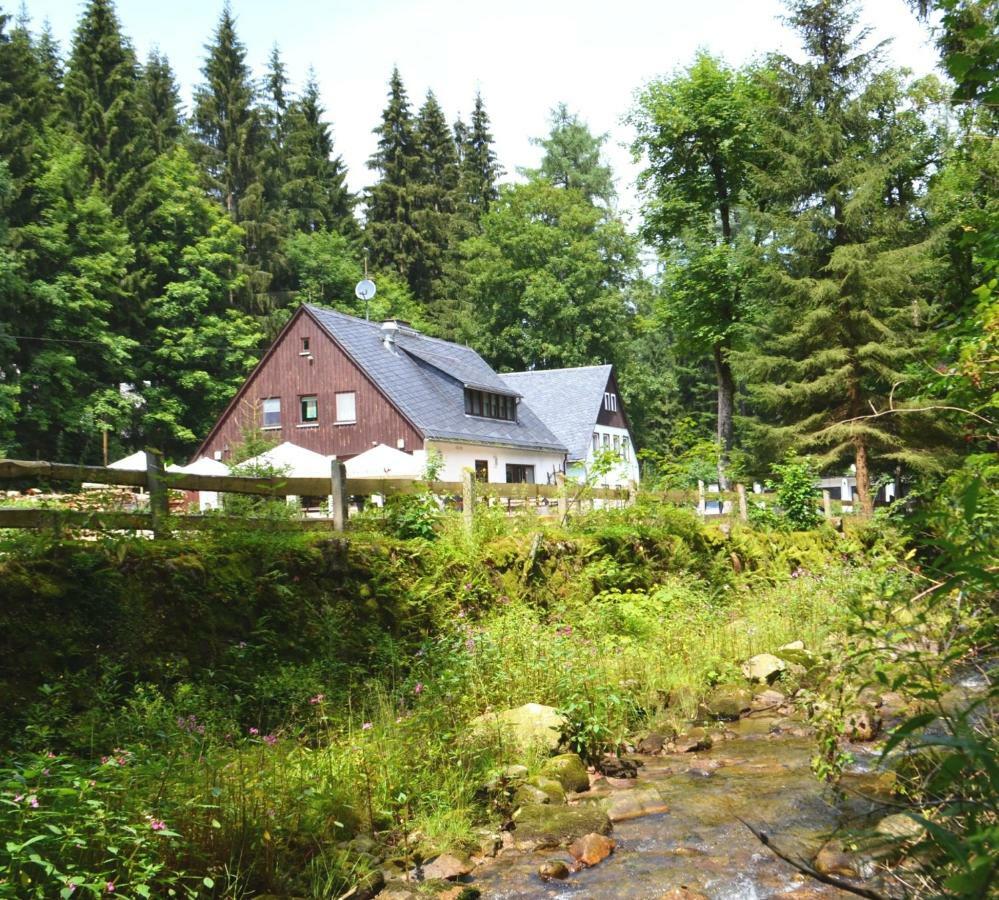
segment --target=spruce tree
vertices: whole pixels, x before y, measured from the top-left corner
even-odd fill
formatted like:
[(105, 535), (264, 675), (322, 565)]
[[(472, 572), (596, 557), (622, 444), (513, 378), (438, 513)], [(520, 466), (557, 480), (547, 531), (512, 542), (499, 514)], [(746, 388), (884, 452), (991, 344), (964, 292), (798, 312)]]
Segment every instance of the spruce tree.
[(763, 434), (776, 446), (792, 444), (813, 453), (824, 467), (853, 461), (861, 510), (872, 511), (872, 471), (928, 465), (932, 460), (923, 448), (932, 435), (907, 433), (904, 417), (876, 415), (893, 403), (905, 402), (908, 389), (907, 365), (913, 361), (927, 313), (919, 279), (926, 262), (921, 195), (935, 153), (934, 142), (899, 73), (881, 69), (877, 50), (860, 50), (866, 31), (857, 30), (855, 4), (844, 0), (794, 0), (789, 21), (801, 37), (807, 57), (803, 63), (781, 56), (771, 61), (777, 75), (769, 83), (776, 92), (767, 144), (772, 156), (759, 172), (761, 196), (774, 216), (772, 235), (766, 244), (772, 266), (770, 279), (762, 284), (761, 304), (771, 313), (757, 333), (758, 349), (740, 355), (756, 407), (765, 413)]
[(454, 231), (453, 218), (455, 214), (459, 173), (456, 147), (442, 110), (432, 92), (428, 93), (416, 119), (415, 134), (419, 163), (414, 195), (414, 226), (419, 236), (420, 251), (411, 271), (410, 285), (415, 298), (427, 306), (439, 297), (444, 271), (449, 259)]
[(89, 0), (75, 32), (65, 80), (65, 97), (72, 123), (86, 153), (85, 163), (90, 180), (102, 186), (116, 214), (128, 216), (128, 208), (144, 177), (144, 169), (153, 159), (148, 122), (144, 117), (139, 88), (139, 67), (131, 44), (122, 34), (112, 0)]
[(468, 234), (475, 233), (483, 215), (488, 212), (491, 206), (498, 198), (497, 182), (502, 173), (493, 148), (493, 138), (481, 94), (477, 92), (469, 125), (461, 151), (459, 194), (459, 210)]
[(346, 187), (346, 169), (341, 156), (335, 154), (330, 125), (326, 122), (314, 73), (310, 70), (302, 95), (293, 101), (288, 110), (286, 141), (286, 165), (288, 176), (282, 191), (290, 229), (296, 231), (311, 232), (324, 229), (336, 231), (354, 241), (359, 235), (359, 227), (353, 214), (354, 198)]
[(139, 88), (139, 95), (142, 105), (143, 114), (150, 124), (153, 149), (157, 156), (166, 152), (176, 144), (183, 134), (179, 88), (167, 57), (154, 48), (149, 54), (143, 68)]
[(380, 176), (378, 181), (368, 189), (366, 197), (366, 226), (365, 239), (375, 266), (396, 272), (409, 283), (413, 267), (418, 260), (420, 241), (414, 222), (415, 182), (419, 167), (419, 157), (409, 103), (399, 71), (395, 67), (391, 75), (387, 105), (382, 115), (382, 122), (374, 132), (378, 137), (378, 147), (367, 165)]

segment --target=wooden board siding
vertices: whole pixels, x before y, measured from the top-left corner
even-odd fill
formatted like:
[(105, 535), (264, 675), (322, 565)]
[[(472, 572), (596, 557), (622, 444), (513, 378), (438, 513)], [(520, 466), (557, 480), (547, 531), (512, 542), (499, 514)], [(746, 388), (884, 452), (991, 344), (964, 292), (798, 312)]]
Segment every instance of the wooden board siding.
[[(409, 452), (423, 448), (423, 437), (388, 401), (367, 377), (335, 343), (304, 309), (297, 313), (225, 412), (199, 451), (199, 455), (214, 456), (215, 451), (222, 451), (222, 461), (229, 461), (233, 448), (240, 444), (245, 427), (262, 422), (261, 402), (265, 398), (279, 397), (281, 401), (281, 427), (264, 430), (263, 435), (277, 443), (287, 441), (317, 452), (345, 459), (356, 455), (381, 442), (395, 449), (400, 438), (404, 441), (403, 449)], [(356, 424), (335, 424), (335, 393), (353, 391), (356, 396)], [(315, 395), (318, 399), (318, 423), (314, 426), (300, 427), (300, 397)], [(302, 338), (308, 338), (312, 361), (302, 353)]]
[(622, 398), (613, 372), (612, 370), (605, 391), (617, 395), (617, 411), (607, 411), (602, 399), (596, 424), (602, 425), (630, 429)]

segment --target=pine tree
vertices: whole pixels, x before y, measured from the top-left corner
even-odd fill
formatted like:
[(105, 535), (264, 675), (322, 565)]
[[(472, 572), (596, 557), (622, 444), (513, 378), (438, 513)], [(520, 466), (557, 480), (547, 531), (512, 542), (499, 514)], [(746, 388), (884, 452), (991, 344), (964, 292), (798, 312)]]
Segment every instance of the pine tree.
[(493, 148), (493, 137), (489, 129), (489, 121), (481, 95), (477, 93), (465, 139), (461, 146), (459, 197), (459, 211), (466, 224), (466, 233), (474, 234), (482, 217), (498, 198), (497, 182), (502, 173)]
[(441, 294), (441, 281), (451, 253), (451, 242), (454, 236), (453, 218), (455, 214), (459, 173), (456, 147), (442, 110), (432, 92), (429, 92), (416, 120), (415, 133), (419, 164), (415, 188), (413, 222), (420, 239), (420, 252), (411, 270), (410, 285), (416, 299), (429, 306)]
[(418, 173), (419, 161), (410, 106), (399, 71), (395, 67), (390, 80), (388, 103), (382, 115), (382, 121), (374, 133), (378, 135), (378, 147), (367, 165), (379, 175), (379, 181), (368, 189), (366, 199), (366, 227), (365, 238), (374, 266), (396, 272), (410, 284), (411, 273), (420, 251), (420, 239), (414, 223), (415, 181)]
[(157, 156), (166, 152), (180, 140), (183, 130), (179, 89), (172, 69), (166, 56), (154, 48), (149, 54), (142, 72), (139, 88), (139, 95), (143, 113), (151, 126), (151, 138), (154, 151)]
[(808, 58), (802, 63), (783, 56), (773, 60), (775, 100), (768, 143), (773, 156), (759, 172), (760, 190), (775, 219), (769, 249), (773, 275), (763, 286), (768, 317), (758, 334), (759, 350), (740, 354), (757, 408), (766, 413), (764, 433), (774, 445), (794, 445), (816, 454), (823, 467), (854, 460), (860, 509), (872, 510), (872, 467), (921, 467), (932, 461), (923, 448), (932, 435), (908, 433), (905, 417), (877, 416), (875, 411), (906, 400), (908, 378), (904, 369), (914, 358), (927, 313), (919, 279), (927, 258), (920, 196), (935, 152), (933, 139), (900, 74), (880, 69), (877, 50), (860, 51), (866, 32), (856, 30), (855, 4), (841, 0), (794, 0), (789, 21), (801, 36)]
[(602, 147), (608, 135), (593, 135), (586, 124), (575, 114), (570, 113), (565, 103), (560, 103), (552, 110), (550, 134), (544, 138), (533, 138), (531, 143), (542, 148), (545, 152), (539, 169), (524, 169), (526, 176), (542, 178), (557, 186), (580, 190), (590, 202), (599, 201), (609, 208), (614, 198), (615, 191), (610, 167), (601, 158)]
[(144, 177), (144, 170), (153, 158), (148, 121), (144, 118), (139, 89), (139, 67), (131, 44), (122, 34), (112, 0), (89, 0), (76, 30), (65, 81), (65, 96), (70, 117), (86, 153), (85, 163), (90, 180), (102, 186), (116, 214), (127, 216), (128, 208)]
[(346, 186), (346, 169), (341, 156), (335, 155), (330, 126), (324, 119), (324, 111), (314, 73), (311, 69), (302, 95), (290, 104), (287, 119), (286, 152), (288, 177), (281, 191), (291, 230), (309, 232), (323, 229), (336, 231), (353, 241), (359, 237), (359, 228), (353, 214), (354, 199)]
[(241, 219), (240, 203), (259, 178), (259, 158), (263, 148), (264, 130), (255, 104), (256, 96), (246, 58), (246, 48), (238, 38), (230, 7), (225, 5), (214, 35), (214, 43), (206, 46), (207, 56), (202, 71), (205, 81), (196, 89), (194, 99), (193, 130), (201, 145), (203, 159), (215, 193), (222, 205), (237, 222)]

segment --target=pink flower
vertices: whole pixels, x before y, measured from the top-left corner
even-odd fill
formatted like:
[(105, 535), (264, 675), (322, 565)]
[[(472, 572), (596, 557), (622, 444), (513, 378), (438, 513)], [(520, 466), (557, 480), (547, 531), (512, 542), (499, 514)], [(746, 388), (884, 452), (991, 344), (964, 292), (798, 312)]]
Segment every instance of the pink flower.
[(374, 723), (370, 722), (366, 722), (362, 724), (362, 730), (368, 730), (372, 729)]
[(16, 794), (13, 799), (14, 804), (15, 803), (19, 803), (24, 799), (24, 795), (20, 794)]
[(272, 734), (268, 734), (263, 737), (263, 741), (270, 746), (274, 746), (277, 742), (277, 737)]
[(29, 800), (29, 805), (33, 808), (38, 808), (39, 802), (36, 796), (31, 796)]
[(325, 699), (325, 695), (321, 693), (309, 698), (309, 703), (313, 705), (319, 704)]
[(148, 816), (149, 823), (150, 827), (153, 831), (160, 831), (166, 828), (165, 822), (161, 820)]
[(105, 887), (106, 893), (115, 893), (116, 887), (113, 881), (108, 881)]
[(424, 686), (422, 682), (417, 682), (413, 689), (413, 693), (418, 695), (422, 693), (424, 689)]
[(70, 881), (66, 883), (66, 888), (71, 894), (76, 891), (77, 885), (75, 882)]
[(251, 727), (248, 729), (248, 733), (252, 736), (258, 735), (259, 733), (259, 729), (255, 727)]

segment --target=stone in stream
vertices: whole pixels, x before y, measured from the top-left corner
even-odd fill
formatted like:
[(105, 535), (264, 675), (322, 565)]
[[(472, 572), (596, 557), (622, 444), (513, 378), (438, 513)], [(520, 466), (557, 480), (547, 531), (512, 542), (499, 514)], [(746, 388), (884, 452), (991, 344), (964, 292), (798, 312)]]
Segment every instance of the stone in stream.
[(920, 840), (925, 833), (925, 827), (905, 813), (897, 813), (882, 818), (875, 827), (875, 832), (880, 835), (897, 840)]
[(518, 846), (532, 845), (536, 848), (563, 846), (567, 845), (577, 838), (590, 833), (609, 834), (612, 826), (607, 814), (595, 804), (590, 803), (574, 806), (538, 805), (523, 806), (516, 811), (513, 818), (515, 827), (514, 840)]
[(442, 854), (430, 862), (412, 871), (410, 875), (413, 880), (422, 881), (453, 881), (472, 872), (473, 866), (468, 859), (449, 854)]
[(561, 880), (567, 878), (570, 874), (570, 870), (567, 864), (561, 859), (548, 859), (538, 868), (538, 874), (542, 879), (549, 880)]
[(701, 702), (699, 708), (699, 717), (728, 721), (738, 720), (743, 713), (750, 710), (752, 701), (752, 694), (743, 687), (732, 685), (725, 685), (714, 688)]
[(829, 840), (818, 852), (813, 863), (816, 870), (821, 874), (836, 875), (855, 878), (859, 876), (859, 866), (856, 856), (848, 851), (839, 840)]
[(756, 693), (751, 700), (751, 709), (754, 711), (760, 711), (772, 709), (777, 709), (787, 703), (787, 697), (781, 692), (771, 688), (767, 688)]
[(614, 823), (667, 812), (669, 808), (656, 788), (645, 788), (621, 791), (603, 801), (609, 819)]
[(468, 724), (470, 733), (486, 736), (497, 736), (502, 740), (508, 741), (518, 750), (525, 753), (537, 748), (552, 751), (558, 748), (569, 720), (552, 707), (534, 703), (529, 703), (521, 706), (496, 713), (487, 713), (477, 717)]
[(767, 653), (755, 655), (742, 664), (743, 675), (750, 681), (760, 683), (771, 683), (777, 680), (787, 668), (787, 663), (777, 656)]
[(845, 734), (848, 740), (863, 742), (871, 741), (881, 732), (882, 720), (875, 710), (867, 708), (857, 708), (847, 712), (845, 719)]
[(548, 804), (552, 802), (550, 795), (540, 788), (535, 785), (526, 783), (519, 786), (513, 795), (512, 802), (515, 807), (522, 807), (530, 805), (543, 804)]
[(711, 749), (713, 742), (711, 735), (703, 728), (699, 727), (695, 727), (690, 729), (674, 741), (672, 745), (675, 752), (683, 753), (692, 752), (698, 752)]
[(653, 732), (639, 742), (636, 749), (639, 753), (652, 755), (661, 753), (664, 747), (671, 739), (675, 739), (675, 733), (672, 738), (668, 735), (656, 732)]
[(542, 774), (558, 781), (565, 792), (583, 792), (589, 790), (590, 786), (589, 776), (585, 765), (581, 757), (574, 753), (564, 753), (551, 758), (544, 763), (541, 770)]
[(569, 847), (569, 852), (578, 862), (581, 867), (588, 867), (595, 866), (612, 853), (616, 845), (615, 841), (600, 833), (590, 833), (574, 841)]
[(542, 775), (540, 775), (530, 779), (518, 790), (518, 794), (526, 788), (533, 788), (539, 790), (545, 794), (548, 799), (540, 801), (561, 804), (566, 802), (566, 793), (560, 782), (553, 778)]
[(606, 754), (601, 758), (597, 764), (597, 769), (604, 775), (609, 778), (622, 778), (627, 779), (636, 778), (639, 764), (637, 762), (619, 757), (613, 754)]

